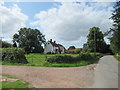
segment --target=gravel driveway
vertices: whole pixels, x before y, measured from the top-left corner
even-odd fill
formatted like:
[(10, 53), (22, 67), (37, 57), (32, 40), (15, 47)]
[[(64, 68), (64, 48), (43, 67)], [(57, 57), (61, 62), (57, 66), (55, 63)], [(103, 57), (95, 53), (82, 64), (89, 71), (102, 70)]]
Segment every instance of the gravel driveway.
[(87, 88), (92, 87), (92, 86), (94, 82), (94, 70), (93, 68), (97, 65), (95, 64), (90, 64), (92, 65), (77, 67), (73, 67), (61, 68), (45, 67), (39, 67), (23, 66), (13, 66), (5, 65), (1, 66), (2, 68), (0, 68), (1, 69), (2, 69), (2, 73), (0, 71), (0, 74), (7, 74), (8, 75), (17, 77), (17, 78), (30, 83), (33, 86), (37, 88)]

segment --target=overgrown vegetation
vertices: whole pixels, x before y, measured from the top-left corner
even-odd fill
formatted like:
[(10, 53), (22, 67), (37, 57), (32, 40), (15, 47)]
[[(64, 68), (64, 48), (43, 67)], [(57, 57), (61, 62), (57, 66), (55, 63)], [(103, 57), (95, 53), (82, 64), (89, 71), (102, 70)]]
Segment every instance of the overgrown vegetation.
[(0, 55), (2, 55), (2, 60), (3, 62), (14, 63), (28, 63), (28, 62), (24, 54), (24, 50), (21, 48), (0, 48)]
[[(30, 53), (32, 54), (27, 54), (25, 55), (27, 59), (27, 61), (30, 63), (24, 64), (12, 63), (4, 62), (1, 64), (6, 65), (23, 65), (32, 66), (36, 66), (40, 67), (38, 66), (43, 67), (75, 67), (88, 65), (94, 63), (98, 60), (100, 60), (98, 59), (104, 55), (98, 53), (97, 55), (97, 52), (95, 56), (94, 53), (89, 54), (93, 57), (94, 56), (96, 57), (89, 59), (91, 58), (89, 58), (85, 60), (84, 61), (85, 57), (80, 56), (81, 54), (80, 55), (78, 54), (46, 54), (48, 55), (42, 54), (36, 54)], [(63, 57), (61, 56), (66, 57), (71, 59), (68, 60), (67, 58), (66, 63), (58, 63), (52, 62), (54, 63), (47, 62), (47, 59), (55, 57), (60, 57), (58, 56)], [(82, 57), (83, 58), (77, 61), (72, 60), (70, 57), (78, 59), (76, 58), (78, 58)], [(86, 54), (88, 53), (84, 54), (86, 53), (82, 54), (82, 55), (88, 56)]]
[(66, 64), (67, 63), (68, 64), (81, 62), (82, 61), (87, 62), (92, 60), (96, 61), (97, 60), (104, 55), (100, 54), (100, 53), (93, 54), (95, 53), (80, 53), (79, 55), (75, 57), (67, 55), (60, 55), (51, 57), (46, 60), (46, 61), (50, 63), (53, 63), (62, 64), (60, 63), (64, 64), (62, 63)]
[(113, 11), (111, 19), (113, 20), (113, 28), (108, 32), (112, 32), (112, 38), (111, 36), (110, 41), (111, 45), (110, 45), (112, 50), (115, 54), (119, 54), (120, 56), (120, 1), (118, 0), (115, 5), (114, 7), (114, 11)]
[(119, 61), (120, 61), (120, 56), (113, 56)]

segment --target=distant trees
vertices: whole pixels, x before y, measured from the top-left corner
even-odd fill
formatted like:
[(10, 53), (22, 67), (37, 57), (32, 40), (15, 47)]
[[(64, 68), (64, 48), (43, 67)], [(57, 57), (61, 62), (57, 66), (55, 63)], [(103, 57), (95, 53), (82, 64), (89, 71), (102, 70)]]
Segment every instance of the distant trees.
[(13, 45), (9, 43), (4, 41), (0, 40), (0, 42), (2, 46), (0, 47), (5, 48), (13, 47), (11, 46)]
[(73, 49), (75, 49), (75, 46), (70, 46), (68, 49), (68, 50)]
[(28, 53), (32, 53), (30, 52), (35, 53), (42, 53), (43, 52), (43, 48), (42, 45), (45, 41), (45, 38), (43, 34), (42, 36), (42, 33), (37, 29), (26, 28), (22, 28), (18, 31), (18, 35), (17, 33), (13, 35), (13, 39), (14, 47), (16, 47), (18, 43), (18, 47), (23, 48), (24, 48), (25, 52)]
[(101, 32), (99, 27), (92, 27), (91, 29), (90, 27), (89, 33), (87, 37), (88, 38), (87, 43), (83, 45), (83, 50), (86, 51), (91, 52), (95, 52), (106, 53), (107, 52), (106, 48), (107, 50), (107, 46), (104, 40), (104, 36), (102, 32)]
[(114, 11), (113, 11), (111, 19), (113, 20), (113, 28), (109, 31), (113, 31), (111, 32), (113, 33), (111, 38), (110, 39), (110, 43), (111, 45), (110, 46), (113, 52), (120, 55), (120, 1), (116, 2), (116, 3), (114, 7)]

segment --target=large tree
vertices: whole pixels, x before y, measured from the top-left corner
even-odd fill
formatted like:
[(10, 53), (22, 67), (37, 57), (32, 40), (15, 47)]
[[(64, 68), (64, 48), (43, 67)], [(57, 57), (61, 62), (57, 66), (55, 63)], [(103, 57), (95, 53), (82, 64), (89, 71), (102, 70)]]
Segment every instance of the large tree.
[(111, 19), (113, 20), (113, 28), (109, 31), (113, 31), (111, 32), (113, 33), (111, 39), (110, 37), (110, 41), (111, 45), (110, 46), (113, 52), (117, 54), (120, 54), (120, 1), (116, 2), (116, 3), (114, 7), (114, 11), (113, 11)]
[(33, 52), (36, 53), (42, 53), (43, 52), (43, 48), (42, 45), (45, 41), (44, 35), (42, 35), (42, 34), (39, 30), (35, 29), (27, 28), (22, 28), (18, 31), (18, 35), (17, 33), (13, 35), (13, 43), (17, 43), (18, 45), (18, 47), (24, 48), (27, 54), (28, 53), (32, 52), (33, 54)]
[(84, 46), (83, 50), (91, 52), (95, 52), (106, 53), (106, 46), (107, 46), (104, 40), (104, 37), (102, 32), (101, 32), (99, 27), (92, 27), (91, 29), (90, 27), (89, 33), (87, 37), (88, 39), (86, 44), (84, 44)]

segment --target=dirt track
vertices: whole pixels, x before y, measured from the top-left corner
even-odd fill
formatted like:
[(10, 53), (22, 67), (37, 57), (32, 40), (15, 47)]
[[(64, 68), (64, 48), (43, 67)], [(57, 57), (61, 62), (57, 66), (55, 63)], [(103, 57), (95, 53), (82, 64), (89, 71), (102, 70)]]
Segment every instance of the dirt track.
[(37, 88), (87, 88), (92, 87), (92, 86), (94, 82), (94, 78), (93, 80), (94, 75), (94, 71), (93, 67), (97, 66), (94, 64), (91, 65), (79, 67), (61, 68), (41, 67), (37, 67), (23, 66), (12, 66), (6, 65), (0, 66), (1, 68), (0, 69), (2, 69), (2, 73), (0, 71), (0, 74), (7, 74), (8, 75), (17, 77), (17, 78), (22, 80), (25, 81), (29, 82), (31, 85)]

